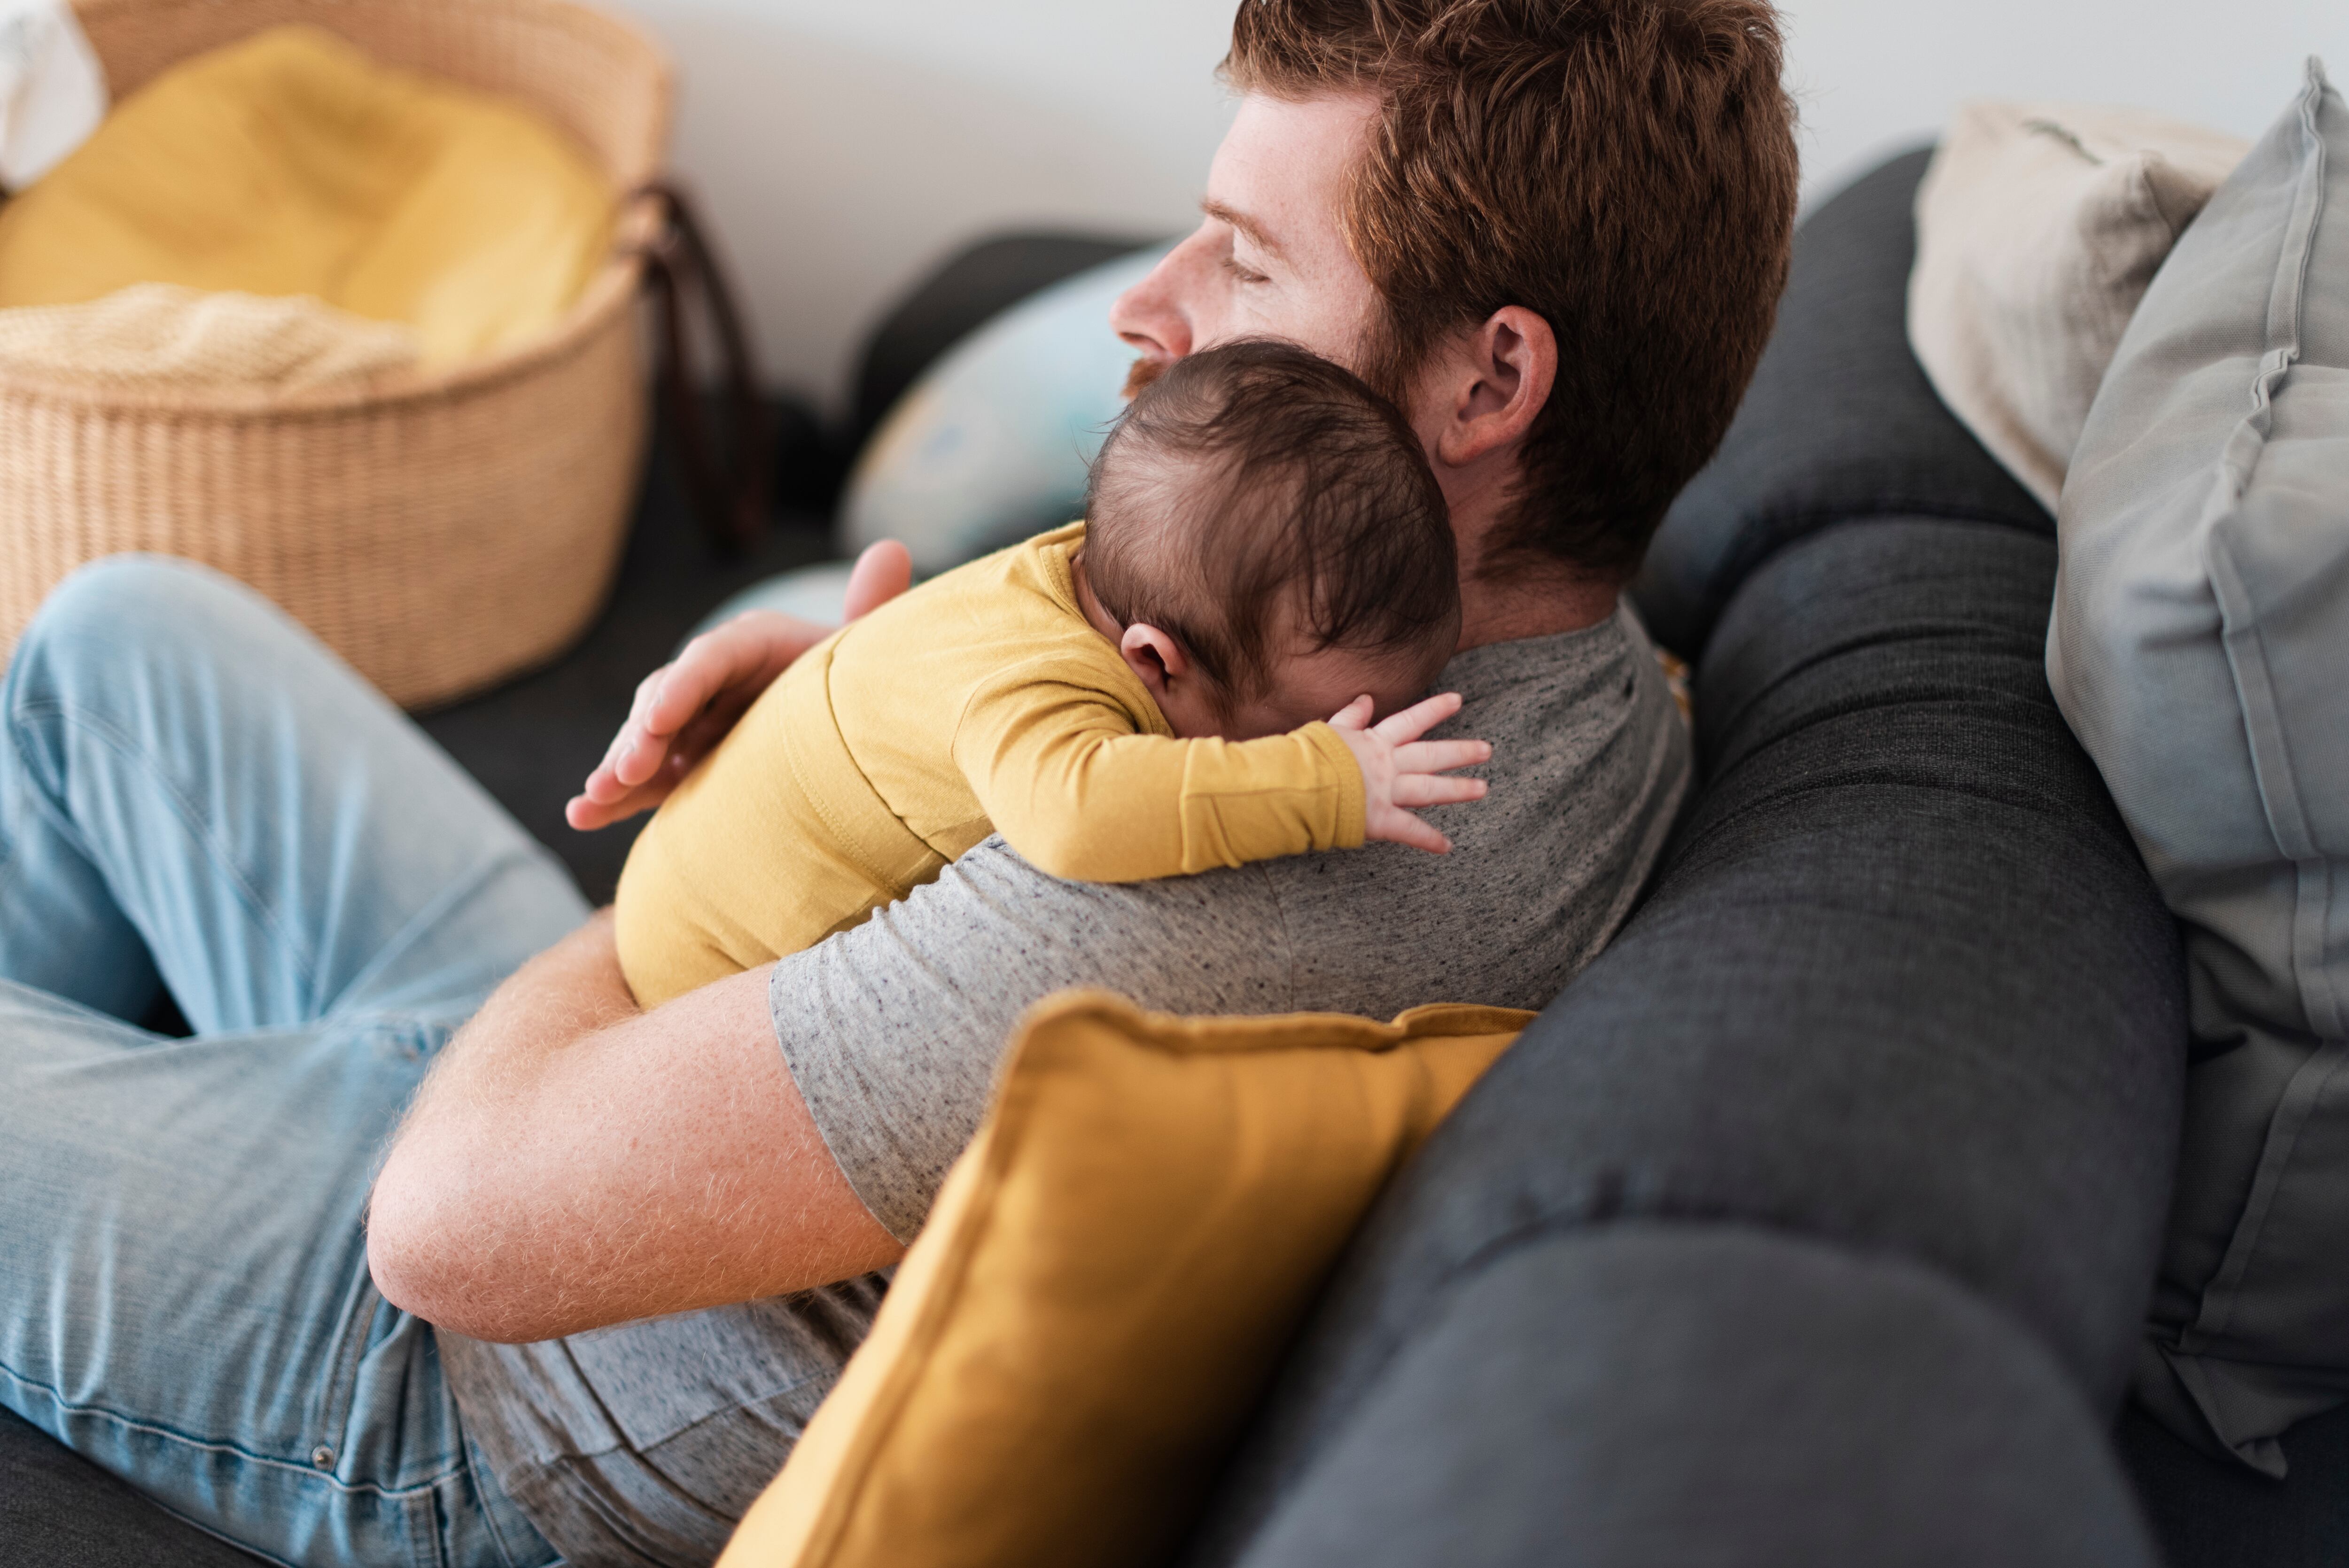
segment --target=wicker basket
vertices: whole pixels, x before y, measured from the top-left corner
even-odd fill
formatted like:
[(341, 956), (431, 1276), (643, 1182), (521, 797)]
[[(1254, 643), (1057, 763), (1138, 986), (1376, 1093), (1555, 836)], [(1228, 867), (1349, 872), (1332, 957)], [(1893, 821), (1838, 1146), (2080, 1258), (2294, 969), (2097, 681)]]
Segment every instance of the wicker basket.
[[(144, 394), (0, 370), (0, 652), (13, 645), (47, 591), (79, 563), (117, 552), (155, 552), (201, 560), (248, 582), (285, 606), (397, 701), (416, 707), (453, 699), (553, 655), (581, 632), (601, 604), (618, 559), (645, 446), (646, 389), (634, 303), (641, 272), (636, 252), (654, 217), (631, 205), (609, 261), (551, 337), (510, 353), (383, 386), (298, 393)], [(643, 186), (661, 163), (670, 104), (669, 68), (652, 45), (623, 24), (563, 0), (76, 0), (79, 17), (119, 99), (178, 60), (281, 23), (307, 23), (343, 36), (379, 60), (523, 99), (568, 129), (622, 191)]]

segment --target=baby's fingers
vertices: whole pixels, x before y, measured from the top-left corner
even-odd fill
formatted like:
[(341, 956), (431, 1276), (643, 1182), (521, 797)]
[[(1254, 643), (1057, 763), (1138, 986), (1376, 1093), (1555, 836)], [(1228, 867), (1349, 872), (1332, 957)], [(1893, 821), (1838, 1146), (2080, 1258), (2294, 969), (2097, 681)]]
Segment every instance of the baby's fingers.
[(1380, 813), (1373, 830), (1365, 836), (1371, 839), (1394, 842), (1438, 854), (1447, 853), (1452, 846), (1448, 838), (1418, 818), (1406, 811), (1391, 810)]
[(1394, 781), (1392, 791), (1392, 801), (1395, 806), (1410, 808), (1466, 802), (1483, 799), (1487, 792), (1486, 781), (1480, 779), (1423, 774), (1400, 775)]
[(1368, 694), (1356, 697), (1328, 721), (1335, 728), (1361, 731), (1366, 729), (1374, 712), (1374, 699)]
[(1375, 727), (1374, 733), (1392, 744), (1399, 746), (1416, 740), (1429, 729), (1451, 717), (1459, 711), (1463, 700), (1457, 693), (1447, 693), (1430, 697), (1392, 715)]
[(1489, 744), (1477, 739), (1416, 742), (1396, 748), (1392, 764), (1399, 774), (1434, 774), (1489, 761), (1493, 752)]

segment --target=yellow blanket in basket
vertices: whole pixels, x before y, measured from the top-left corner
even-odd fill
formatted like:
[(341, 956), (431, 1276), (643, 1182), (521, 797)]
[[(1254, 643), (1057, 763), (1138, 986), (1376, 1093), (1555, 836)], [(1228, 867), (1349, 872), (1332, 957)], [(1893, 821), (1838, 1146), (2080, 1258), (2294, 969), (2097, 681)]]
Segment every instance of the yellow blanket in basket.
[(311, 27), (278, 27), (183, 62), (124, 100), (80, 149), (0, 211), (0, 308), (78, 304), (150, 282), (267, 296), (310, 295), (357, 315), (412, 325), (427, 364), (443, 364), (507, 348), (551, 329), (578, 296), (609, 247), (616, 202), (606, 181), (558, 129), (523, 105), (380, 66), (338, 37)]
[(378, 382), (415, 366), (420, 356), (416, 333), (405, 325), (363, 319), (305, 296), (263, 297), (235, 292), (197, 293), (167, 284), (140, 284), (86, 304), (0, 309), (0, 366), (37, 371), (129, 388), (177, 391), (239, 387), (291, 392), (357, 382)]

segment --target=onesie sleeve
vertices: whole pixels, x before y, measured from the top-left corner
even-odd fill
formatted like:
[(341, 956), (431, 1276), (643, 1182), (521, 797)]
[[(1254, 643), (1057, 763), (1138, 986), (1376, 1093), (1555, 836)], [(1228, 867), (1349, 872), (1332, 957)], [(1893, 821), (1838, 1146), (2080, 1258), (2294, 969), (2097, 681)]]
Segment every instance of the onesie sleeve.
[(1361, 774), (1350, 750), (1329, 725), (1318, 722), (1287, 734), (1238, 742), (1212, 738), (1186, 739), (1137, 732), (1133, 717), (1113, 697), (1074, 680), (1036, 670), (1014, 670), (981, 685), (968, 704), (955, 738), (955, 759), (992, 823), (1021, 857), (1054, 878), (1127, 883), (1320, 850), (1359, 847), (1365, 835)]

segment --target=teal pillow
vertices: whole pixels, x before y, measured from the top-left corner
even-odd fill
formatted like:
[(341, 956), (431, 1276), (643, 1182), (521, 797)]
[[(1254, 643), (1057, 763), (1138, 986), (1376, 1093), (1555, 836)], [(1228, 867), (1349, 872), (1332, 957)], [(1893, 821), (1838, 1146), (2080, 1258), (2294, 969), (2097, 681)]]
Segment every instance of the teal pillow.
[(901, 398), (869, 441), (848, 483), (842, 515), (843, 553), (852, 554), (874, 541), (892, 537), (907, 544), (919, 574), (933, 574), (1078, 516), (1090, 462), (1123, 405), (1121, 390), (1135, 354), (1107, 325), (1115, 298), (1147, 274), (1168, 247), (1160, 245), (1102, 264), (1047, 288), (999, 315), (952, 348)]
[(844, 603), (853, 561), (838, 561), (799, 569), (760, 581), (729, 597), (697, 623), (678, 645), (750, 609), (774, 611), (835, 626), (844, 619)]
[(2064, 711), (2098, 767), (2185, 934), (2197, 1046), (2172, 1223), (2136, 1387), (2140, 1398), (2182, 1435), (2274, 1475), (2285, 1469), (2277, 1436), (2299, 1419), (2349, 1400), (2349, 109), (2312, 60), (2304, 90), (2184, 234), (2150, 286), (2097, 393), (2060, 500), (2061, 569), (2049, 645), (2049, 677)]

